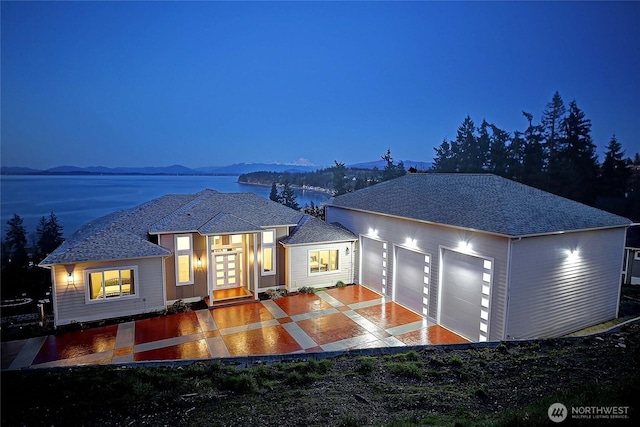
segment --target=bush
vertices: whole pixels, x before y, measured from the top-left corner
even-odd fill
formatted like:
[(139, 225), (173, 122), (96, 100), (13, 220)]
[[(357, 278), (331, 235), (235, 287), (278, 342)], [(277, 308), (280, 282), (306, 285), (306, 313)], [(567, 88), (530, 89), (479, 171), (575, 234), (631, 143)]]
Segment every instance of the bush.
[(276, 299), (287, 296), (288, 293), (286, 289), (269, 289), (264, 293), (271, 299)]
[(337, 280), (336, 287), (341, 288), (346, 287), (346, 285), (343, 281), (339, 280), (338, 282)]
[(311, 294), (315, 293), (315, 289), (312, 287), (303, 286), (303, 287), (298, 288), (298, 293), (305, 294)]
[(183, 313), (191, 311), (190, 305), (185, 303), (181, 300), (178, 300), (167, 309), (166, 312), (168, 314), (174, 314)]

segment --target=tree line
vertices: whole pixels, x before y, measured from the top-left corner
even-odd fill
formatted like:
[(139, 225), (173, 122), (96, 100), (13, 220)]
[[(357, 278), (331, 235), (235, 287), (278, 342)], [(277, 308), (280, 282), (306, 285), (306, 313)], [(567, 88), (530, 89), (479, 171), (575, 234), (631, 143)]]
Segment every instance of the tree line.
[(63, 242), (63, 227), (59, 222), (57, 217), (52, 211), (48, 217), (41, 217), (34, 232), (28, 234), (22, 217), (14, 213), (13, 217), (6, 222), (5, 237), (2, 242), (1, 258), (0, 262), (2, 275), (2, 291), (3, 297), (10, 296), (16, 296), (26, 290), (34, 290), (41, 294), (49, 286), (49, 274), (45, 270), (33, 268)]
[(467, 116), (457, 130), (455, 140), (444, 139), (435, 150), (433, 172), (493, 173), (573, 200), (628, 216), (637, 215), (635, 195), (640, 193), (631, 179), (635, 166), (640, 166), (640, 156), (636, 155), (635, 161), (624, 157), (622, 146), (613, 134), (607, 146), (604, 161), (600, 164), (596, 151), (597, 147), (591, 136), (591, 121), (573, 100), (566, 106), (560, 94), (556, 92), (544, 108), (539, 121), (535, 123), (533, 114), (522, 111), (527, 127), (523, 130), (507, 131), (485, 120), (477, 127), (471, 117)]

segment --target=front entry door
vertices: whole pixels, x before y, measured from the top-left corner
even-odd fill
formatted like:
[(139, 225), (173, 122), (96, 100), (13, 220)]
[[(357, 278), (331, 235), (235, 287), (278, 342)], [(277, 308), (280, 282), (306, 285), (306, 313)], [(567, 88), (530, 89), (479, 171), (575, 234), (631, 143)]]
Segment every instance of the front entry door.
[(214, 270), (215, 289), (224, 289), (237, 287), (241, 286), (241, 276), (242, 256), (241, 252), (233, 251), (226, 251), (222, 252), (216, 252), (212, 253)]

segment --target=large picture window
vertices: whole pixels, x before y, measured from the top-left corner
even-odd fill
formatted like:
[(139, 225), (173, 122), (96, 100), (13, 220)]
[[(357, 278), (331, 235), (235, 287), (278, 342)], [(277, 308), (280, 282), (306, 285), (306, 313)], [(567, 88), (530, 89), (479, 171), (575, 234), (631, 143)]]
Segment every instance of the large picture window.
[(192, 237), (189, 233), (188, 235), (176, 235), (175, 240), (176, 274), (176, 285), (184, 285), (193, 284), (193, 250)]
[(275, 274), (275, 266), (276, 258), (275, 260), (276, 246), (275, 231), (273, 230), (262, 231), (262, 275), (270, 275)]
[(137, 287), (137, 269), (134, 267), (126, 267), (124, 268), (105, 270), (90, 270), (86, 272), (86, 280), (88, 291), (88, 297), (89, 301), (100, 301), (109, 300), (132, 296), (136, 295)]
[(327, 249), (325, 250), (315, 250), (309, 251), (309, 273), (312, 274), (324, 273), (328, 272), (339, 271), (339, 249)]

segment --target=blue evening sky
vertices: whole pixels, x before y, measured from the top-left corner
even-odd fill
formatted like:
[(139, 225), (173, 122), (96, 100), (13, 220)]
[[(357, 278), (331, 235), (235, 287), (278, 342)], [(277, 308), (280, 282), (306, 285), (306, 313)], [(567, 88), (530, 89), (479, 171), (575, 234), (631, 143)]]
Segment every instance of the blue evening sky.
[(5, 166), (51, 167), (59, 165), (94, 166), (161, 166), (180, 164), (190, 167), (215, 166), (241, 162), (291, 162), (302, 159), (318, 166), (376, 160), (390, 147), (394, 159), (430, 161), (443, 138), (454, 139), (457, 128), (468, 114), (479, 125), (483, 118), (510, 132), (526, 129), (522, 110), (533, 113), (536, 123), (556, 89), (567, 104), (574, 99), (592, 122), (592, 134), (600, 156), (614, 132), (629, 156), (640, 151), (640, 138), (637, 126), (640, 115), (640, 2), (124, 2), (1, 2), (1, 163)]

